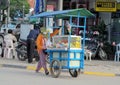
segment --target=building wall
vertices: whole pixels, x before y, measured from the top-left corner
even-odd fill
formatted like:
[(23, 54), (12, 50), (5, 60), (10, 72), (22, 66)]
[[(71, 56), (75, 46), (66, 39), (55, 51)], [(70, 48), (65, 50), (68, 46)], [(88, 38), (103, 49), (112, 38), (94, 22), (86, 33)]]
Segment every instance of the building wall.
[(54, 6), (54, 10), (58, 10), (58, 0), (47, 0), (46, 4), (49, 5), (53, 5)]
[(99, 12), (99, 14), (101, 18), (102, 19), (103, 19), (106, 25), (110, 24), (111, 22), (111, 13), (109, 12)]
[(89, 0), (89, 9), (94, 8), (95, 8), (95, 0)]
[(111, 30), (111, 39), (112, 43), (114, 40), (117, 44), (120, 43), (120, 18), (117, 18), (113, 20), (113, 26)]

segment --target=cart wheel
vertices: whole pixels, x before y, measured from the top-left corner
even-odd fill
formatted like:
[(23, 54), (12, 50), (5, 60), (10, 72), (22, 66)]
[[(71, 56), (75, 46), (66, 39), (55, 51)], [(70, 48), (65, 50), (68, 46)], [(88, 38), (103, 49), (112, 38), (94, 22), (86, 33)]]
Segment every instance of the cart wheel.
[(57, 78), (60, 74), (61, 70), (61, 66), (59, 61), (57, 60), (53, 60), (50, 65), (50, 70), (52, 77)]
[(75, 69), (69, 69), (69, 72), (72, 77), (77, 77), (78, 75), (78, 71)]

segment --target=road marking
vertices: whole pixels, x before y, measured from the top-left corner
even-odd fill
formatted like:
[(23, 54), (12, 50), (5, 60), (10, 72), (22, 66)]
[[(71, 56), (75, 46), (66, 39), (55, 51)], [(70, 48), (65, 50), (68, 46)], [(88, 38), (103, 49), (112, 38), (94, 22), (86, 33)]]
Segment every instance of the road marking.
[[(34, 70), (35, 72), (36, 68), (35, 66), (27, 66), (26, 69), (29, 70)], [(43, 67), (42, 69), (41, 67), (40, 71), (44, 71)], [(48, 68), (48, 70), (49, 70), (49, 69)]]
[(37, 68), (34, 66), (27, 66), (26, 69), (29, 70), (35, 70)]
[(116, 75), (112, 73), (108, 73), (98, 72), (84, 72), (84, 74), (92, 75), (103, 76), (109, 76), (113, 77), (116, 76)]

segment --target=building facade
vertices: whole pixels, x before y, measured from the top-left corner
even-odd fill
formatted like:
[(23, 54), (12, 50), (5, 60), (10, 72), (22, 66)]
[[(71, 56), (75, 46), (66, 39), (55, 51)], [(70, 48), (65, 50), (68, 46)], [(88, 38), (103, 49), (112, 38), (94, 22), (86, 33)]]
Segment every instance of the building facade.
[(105, 22), (107, 31), (108, 31), (108, 42), (112, 43), (112, 42), (116, 41), (114, 42), (119, 43), (120, 41), (120, 28), (119, 30), (120, 24), (120, 13), (119, 11), (120, 7), (119, 3), (120, 1), (118, 0), (47, 0), (46, 5), (53, 5), (54, 9), (52, 10), (61, 10), (72, 9), (81, 8), (85, 8), (89, 10), (95, 14), (96, 15), (96, 19), (91, 19), (87, 21), (87, 29), (91, 28), (89, 27), (95, 25), (95, 24), (99, 24), (99, 22), (101, 19)]

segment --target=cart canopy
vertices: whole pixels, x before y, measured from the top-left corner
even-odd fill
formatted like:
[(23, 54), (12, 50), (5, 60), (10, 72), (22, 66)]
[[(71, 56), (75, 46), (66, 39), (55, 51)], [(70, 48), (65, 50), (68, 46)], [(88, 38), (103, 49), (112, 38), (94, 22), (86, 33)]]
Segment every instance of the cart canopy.
[(76, 17), (80, 16), (81, 17), (95, 17), (95, 15), (88, 10), (84, 8), (79, 8), (81, 9), (73, 9), (69, 10), (55, 11), (49, 12), (45, 12), (35, 15), (34, 15), (29, 18), (33, 18), (44, 17), (50, 17), (63, 18), (70, 17), (71, 16)]

